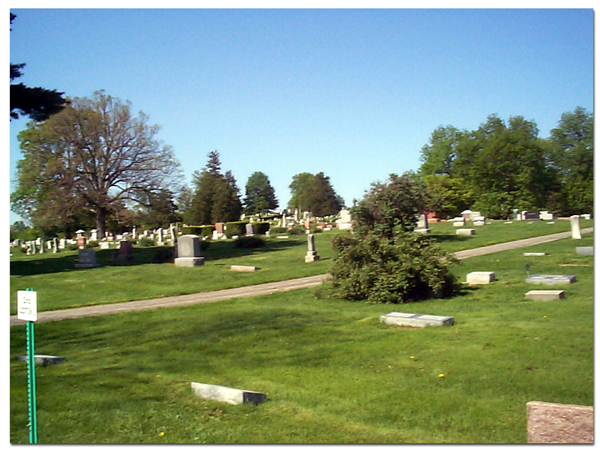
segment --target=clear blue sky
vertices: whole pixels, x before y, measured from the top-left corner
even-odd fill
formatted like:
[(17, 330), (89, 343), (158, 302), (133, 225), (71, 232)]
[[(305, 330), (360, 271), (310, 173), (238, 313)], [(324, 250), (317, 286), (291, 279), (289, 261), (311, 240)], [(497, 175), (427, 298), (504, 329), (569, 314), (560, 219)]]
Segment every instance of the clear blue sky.
[[(204, 168), (209, 151), (219, 150), (223, 169), (232, 171), (243, 194), (248, 177), (257, 170), (268, 175), (282, 207), (287, 207), (291, 177), (301, 172), (324, 172), (349, 206), (354, 198), (361, 198), (372, 182), (386, 179), (389, 174), (419, 169), (420, 153), (436, 126), (451, 125), (461, 129), (475, 129), (493, 113), (505, 120), (517, 114), (536, 122), (543, 138), (558, 124), (561, 114), (581, 106), (593, 112), (593, 9), (582, 9), (462, 9), (252, 10), (172, 9), (10, 9), (17, 15), (10, 34), (10, 63), (27, 63), (21, 81), (27, 85), (56, 89), (71, 97), (89, 96), (101, 88), (111, 95), (132, 102), (134, 111), (141, 110), (162, 128), (157, 138), (172, 146), (190, 184), (192, 171)], [(10, 122), (10, 180), (14, 179), (16, 161), (21, 158), (16, 136), (25, 126), (26, 118)], [(11, 223), (18, 217), (11, 213)]]

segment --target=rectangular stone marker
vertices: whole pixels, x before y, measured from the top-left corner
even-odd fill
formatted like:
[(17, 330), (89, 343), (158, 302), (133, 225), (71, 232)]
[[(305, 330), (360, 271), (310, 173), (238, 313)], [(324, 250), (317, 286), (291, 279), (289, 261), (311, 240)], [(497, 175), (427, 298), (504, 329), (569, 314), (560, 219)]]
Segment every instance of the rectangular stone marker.
[(244, 390), (215, 385), (192, 382), (191, 387), (195, 395), (201, 398), (226, 402), (234, 405), (248, 403), (259, 404), (266, 400), (266, 394), (253, 391)]
[(475, 230), (473, 229), (459, 229), (461, 230), (456, 230), (456, 235), (475, 235)]
[(555, 285), (568, 284), (576, 282), (576, 277), (573, 275), (541, 275), (537, 274), (535, 275), (531, 275), (526, 278), (526, 283), (534, 284)]
[(593, 256), (593, 247), (576, 247), (576, 252), (578, 255), (589, 256)]
[(526, 299), (534, 301), (548, 301), (555, 300), (564, 299), (565, 294), (565, 290), (533, 290), (526, 293)]
[(174, 261), (176, 267), (192, 267), (204, 265), (204, 259), (201, 255), (200, 242), (200, 238), (195, 235), (182, 235), (177, 242), (177, 254), (178, 256)]
[(540, 220), (540, 212), (538, 211), (524, 211), (522, 215), (523, 216), (523, 220)]
[(492, 271), (488, 272), (472, 272), (467, 275), (467, 284), (488, 284), (495, 280), (495, 273)]
[(79, 255), (78, 262), (73, 266), (76, 268), (89, 268), (98, 267), (98, 264), (96, 262), (96, 252), (92, 249), (81, 249), (79, 251)]
[(544, 256), (548, 255), (544, 252), (531, 252), (529, 253), (525, 253), (522, 255), (527, 256)]
[(230, 269), (230, 270), (237, 271), (244, 271), (242, 272), (254, 271), (258, 270), (258, 268), (254, 266), (246, 266), (236, 265), (232, 265)]
[(429, 326), (433, 326), (437, 327), (445, 325), (454, 325), (454, 318), (450, 316), (444, 316), (430, 315), (396, 312), (392, 312), (380, 316), (380, 321), (389, 325), (404, 326), (416, 327), (420, 328)]
[(574, 215), (570, 217), (571, 226), (572, 238), (575, 239), (582, 239), (581, 232), (580, 216), (578, 215)]
[(594, 444), (594, 417), (593, 406), (573, 405), (533, 401), (527, 403), (527, 421), (528, 443), (533, 444)]
[(453, 225), (455, 227), (460, 227), (465, 226), (465, 221), (455, 221)]

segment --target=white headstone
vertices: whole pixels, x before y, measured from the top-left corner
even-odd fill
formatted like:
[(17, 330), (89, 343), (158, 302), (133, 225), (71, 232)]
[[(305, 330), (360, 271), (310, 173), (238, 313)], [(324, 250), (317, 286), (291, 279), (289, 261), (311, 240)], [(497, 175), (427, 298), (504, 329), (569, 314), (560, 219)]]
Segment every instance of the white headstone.
[(571, 223), (572, 238), (575, 239), (582, 239), (581, 233), (580, 216), (578, 215), (574, 215), (570, 217)]

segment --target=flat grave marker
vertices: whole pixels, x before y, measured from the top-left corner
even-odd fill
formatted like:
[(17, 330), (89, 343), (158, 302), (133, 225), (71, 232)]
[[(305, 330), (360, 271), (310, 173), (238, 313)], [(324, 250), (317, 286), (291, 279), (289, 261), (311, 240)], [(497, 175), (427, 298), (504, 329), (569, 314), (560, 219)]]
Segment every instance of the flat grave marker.
[(591, 247), (576, 247), (576, 253), (577, 255), (588, 256), (592, 256), (594, 255), (593, 250), (595, 248)]
[(380, 321), (389, 325), (414, 327), (419, 328), (430, 326), (440, 327), (441, 326), (454, 324), (454, 318), (450, 316), (429, 315), (423, 314), (406, 313), (396, 312), (392, 312), (380, 316)]
[(550, 301), (555, 300), (564, 299), (565, 295), (565, 290), (532, 290), (526, 293), (526, 299), (534, 301)]
[(576, 277), (573, 275), (545, 275), (536, 274), (526, 277), (526, 283), (534, 284), (553, 285), (570, 284), (576, 282)]
[(478, 272), (472, 272), (467, 274), (467, 278), (466, 282), (469, 284), (488, 284), (495, 281), (495, 272), (491, 271), (482, 271)]
[(474, 229), (458, 229), (460, 230), (456, 230), (456, 235), (475, 235), (476, 233)]
[(254, 266), (248, 266), (236, 265), (232, 265), (229, 270), (245, 272), (249, 272), (259, 270), (259, 268)]
[(201, 398), (218, 401), (221, 401), (235, 405), (248, 403), (259, 404), (266, 400), (266, 394), (253, 391), (232, 388), (223, 386), (208, 384), (192, 382), (191, 385), (192, 390), (195, 395)]

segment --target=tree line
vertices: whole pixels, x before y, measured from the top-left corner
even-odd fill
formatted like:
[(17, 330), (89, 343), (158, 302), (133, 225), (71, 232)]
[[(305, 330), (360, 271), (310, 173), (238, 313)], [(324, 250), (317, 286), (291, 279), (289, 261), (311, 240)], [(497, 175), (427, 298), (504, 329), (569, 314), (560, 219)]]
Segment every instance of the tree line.
[(421, 165), (417, 174), (425, 186), (428, 198), (427, 207), (437, 213), (439, 218), (451, 218), (459, 215), (462, 210), (472, 208), (491, 218), (505, 218), (510, 216), (513, 209), (525, 210), (545, 209), (563, 216), (593, 212), (593, 114), (578, 106), (574, 111), (563, 113), (557, 127), (552, 129), (548, 138), (540, 138), (536, 123), (519, 116), (513, 116), (506, 122), (492, 114), (475, 131), (460, 130), (453, 126), (441, 126), (434, 130), (428, 142), (421, 150)]

